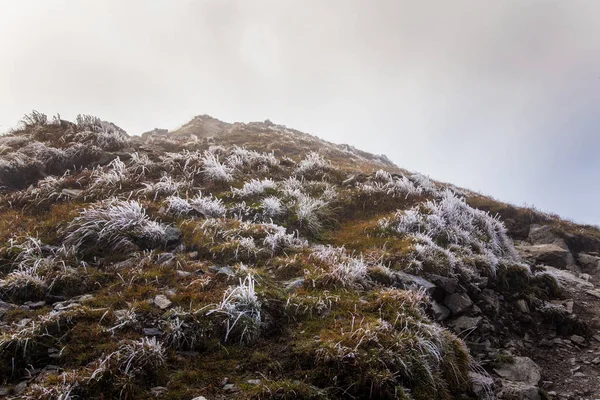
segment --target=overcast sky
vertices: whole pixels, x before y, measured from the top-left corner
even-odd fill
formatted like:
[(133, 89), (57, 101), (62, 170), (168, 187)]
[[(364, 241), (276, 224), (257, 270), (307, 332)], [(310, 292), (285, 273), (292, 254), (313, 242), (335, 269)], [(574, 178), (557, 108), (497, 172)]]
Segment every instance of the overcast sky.
[(0, 131), (5, 131), (32, 109), (72, 119), (79, 113), (90, 113), (115, 123), (135, 135), (153, 128), (177, 128), (195, 115), (206, 113), (228, 122), (270, 120), (340, 143), (348, 143), (365, 150), (388, 155), (397, 165), (520, 205), (528, 204), (583, 222), (600, 224), (600, 1), (454, 0), (450, 1), (348, 0), (208, 0), (204, 1), (172, 0), (39, 0), (0, 0)]

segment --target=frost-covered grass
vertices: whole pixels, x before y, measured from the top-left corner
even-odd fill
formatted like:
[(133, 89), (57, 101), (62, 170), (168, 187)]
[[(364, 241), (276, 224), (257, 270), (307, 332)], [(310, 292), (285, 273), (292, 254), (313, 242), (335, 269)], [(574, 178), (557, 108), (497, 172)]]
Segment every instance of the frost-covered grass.
[(323, 226), (323, 219), (327, 217), (330, 213), (330, 208), (328, 203), (321, 199), (313, 198), (307, 195), (303, 195), (298, 197), (293, 206), (293, 211), (300, 227), (314, 233), (319, 232)]
[(248, 197), (261, 195), (269, 190), (276, 190), (277, 186), (276, 182), (269, 178), (262, 179), (264, 180), (253, 179), (245, 183), (241, 189), (233, 188), (232, 192), (234, 196), (238, 196), (243, 198)]
[(251, 170), (255, 170), (263, 172), (269, 172), (270, 168), (277, 166), (280, 163), (273, 153), (261, 153), (238, 146), (234, 146), (230, 154), (227, 158), (227, 164), (233, 168), (240, 170), (244, 170), (246, 168)]
[(150, 338), (144, 337), (138, 341), (130, 340), (124, 340), (119, 347), (119, 365), (122, 372), (126, 375), (137, 375), (145, 372), (156, 373), (156, 370), (164, 365), (166, 361), (166, 352), (164, 347), (161, 342), (154, 337)]
[(498, 219), (483, 211), (470, 207), (463, 198), (458, 196), (450, 190), (443, 191), (438, 200), (430, 200), (423, 204), (412, 209), (399, 212), (393, 220), (380, 220), (380, 226), (383, 231), (393, 231), (400, 234), (407, 234), (414, 238), (417, 261), (432, 264), (440, 264), (440, 257), (445, 259), (444, 265), (448, 266), (451, 271), (460, 261), (471, 259), (483, 269), (489, 270), (491, 274), (495, 273), (501, 261), (514, 262), (519, 262), (519, 258), (503, 223)]
[(212, 152), (206, 151), (203, 155), (201, 159), (203, 166), (201, 171), (205, 178), (211, 181), (220, 182), (229, 182), (233, 180), (233, 168), (226, 164), (219, 161), (219, 156)]
[(104, 249), (117, 252), (130, 252), (137, 249), (139, 245), (150, 248), (166, 244), (167, 227), (149, 218), (140, 203), (136, 201), (121, 201), (113, 199), (103, 202), (97, 203), (82, 211), (79, 216), (69, 223), (65, 230), (64, 245), (72, 246), (83, 252), (87, 248)]
[(182, 198), (177, 196), (171, 196), (166, 199), (167, 207), (167, 211), (178, 216), (190, 215), (194, 213), (198, 214), (207, 218), (217, 218), (225, 216), (227, 212), (227, 209), (222, 200), (214, 197), (211, 195), (203, 195), (200, 191), (196, 196), (188, 200)]
[(280, 216), (284, 214), (286, 210), (281, 200), (277, 197), (273, 196), (269, 196), (261, 200), (260, 206), (263, 216), (267, 218), (275, 218)]
[(193, 183), (189, 181), (181, 181), (174, 179), (168, 175), (164, 175), (156, 182), (150, 182), (152, 183), (145, 182), (141, 184), (145, 187), (138, 192), (147, 196), (151, 196), (155, 202), (159, 196), (169, 196), (178, 194), (182, 191), (191, 189)]
[(105, 167), (99, 167), (94, 169), (91, 176), (91, 182), (86, 192), (90, 195), (96, 197), (101, 197), (108, 196), (122, 189), (124, 185), (131, 181), (131, 177), (127, 169), (126, 164), (117, 157)]
[(327, 170), (332, 164), (327, 160), (320, 154), (315, 152), (309, 152), (305, 157), (298, 165), (295, 172), (299, 175), (316, 174), (321, 173)]
[(261, 302), (258, 297), (255, 290), (255, 280), (250, 273), (244, 279), (239, 281), (239, 285), (235, 286), (230, 286), (225, 293), (222, 302), (208, 312), (208, 315), (215, 313), (222, 314), (225, 318), (224, 324), (226, 329), (224, 339), (226, 343), (230, 338), (248, 343), (257, 339), (260, 334), (262, 321), (261, 320)]

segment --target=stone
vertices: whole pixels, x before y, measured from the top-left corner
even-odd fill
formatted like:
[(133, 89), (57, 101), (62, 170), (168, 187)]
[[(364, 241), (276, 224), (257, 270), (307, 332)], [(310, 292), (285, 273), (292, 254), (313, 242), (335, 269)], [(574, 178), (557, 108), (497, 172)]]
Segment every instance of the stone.
[(578, 253), (578, 260), (581, 267), (582, 271), (587, 273), (594, 274), (600, 271), (600, 257), (584, 253)]
[(506, 380), (516, 382), (521, 382), (533, 386), (537, 385), (541, 378), (540, 368), (534, 361), (527, 357), (514, 357), (512, 362), (503, 364), (500, 367), (493, 369), (498, 375)]
[(165, 295), (156, 295), (154, 299), (154, 304), (160, 308), (161, 309), (165, 309), (170, 307), (172, 303)]
[(460, 314), (468, 310), (472, 307), (473, 303), (469, 297), (466, 293), (454, 293), (447, 296), (444, 300), (444, 305), (454, 314)]
[(431, 306), (432, 312), (434, 317), (436, 321), (443, 321), (448, 318), (450, 314), (450, 310), (446, 307), (436, 301), (432, 301)]
[(486, 398), (490, 391), (490, 389), (493, 385), (493, 379), (489, 376), (471, 371), (468, 373), (469, 377), (472, 384), (472, 389), (475, 395), (479, 398)]
[(488, 313), (494, 315), (498, 314), (500, 310), (500, 300), (496, 292), (490, 289), (484, 289), (479, 295), (479, 306), (484, 309)]
[(502, 381), (502, 388), (498, 395), (498, 399), (523, 400), (542, 400), (537, 386), (521, 382), (509, 381)]
[(188, 277), (192, 274), (189, 272), (181, 270), (177, 270), (176, 273), (177, 276), (180, 277)]
[(37, 302), (28, 302), (24, 304), (30, 307), (28, 308), (33, 310), (41, 308), (46, 306), (46, 302), (44, 301), (39, 301)]
[(565, 286), (569, 286), (578, 288), (591, 290), (594, 289), (594, 285), (591, 283), (579, 278), (571, 272), (549, 266), (544, 266), (544, 268), (548, 273), (556, 278), (559, 282)]
[(294, 279), (284, 282), (285, 288), (286, 290), (290, 292), (294, 292), (296, 289), (300, 288), (304, 285), (305, 281), (306, 280), (302, 277)]
[(481, 323), (483, 317), (474, 317), (462, 316), (448, 322), (448, 325), (457, 333), (462, 333), (474, 329)]
[(451, 294), (456, 292), (459, 284), (458, 279), (455, 278), (451, 278), (433, 274), (429, 274), (427, 277), (435, 286), (446, 294)]
[(156, 397), (159, 397), (165, 394), (168, 390), (166, 387), (158, 386), (150, 389), (151, 394)]
[(0, 396), (7, 396), (9, 394), (10, 390), (7, 386), (0, 386)]
[(28, 385), (28, 383), (27, 381), (23, 381), (21, 382), (15, 386), (14, 387), (13, 389), (16, 394), (22, 394), (26, 389)]
[(600, 357), (598, 357), (594, 358), (591, 362), (592, 364), (596, 365), (600, 364)]
[(157, 261), (156, 262), (161, 265), (170, 265), (174, 263), (175, 256), (173, 254), (169, 253), (162, 253), (157, 257)]
[(581, 336), (577, 335), (572, 335), (570, 338), (571, 341), (579, 345), (583, 345), (585, 342), (585, 338)]
[(570, 251), (556, 244), (537, 244), (539, 245), (524, 246), (526, 245), (516, 246), (516, 248), (524, 260), (535, 265), (548, 265), (556, 268), (563, 269), (575, 265), (574, 259)]
[(163, 332), (163, 331), (160, 330), (155, 328), (143, 328), (143, 334), (146, 336), (162, 336)]
[(174, 243), (178, 241), (180, 241), (179, 240), (181, 236), (181, 232), (178, 228), (171, 226), (167, 226), (165, 230), (165, 235), (163, 240), (168, 244)]
[(524, 299), (520, 299), (515, 302), (515, 304), (516, 308), (522, 313), (528, 314), (529, 312), (529, 307), (527, 303)]
[(249, 379), (251, 380), (247, 380), (247, 383), (251, 385), (259, 385), (261, 384), (261, 380), (259, 379)]
[(600, 299), (600, 290), (598, 289), (594, 289), (592, 290), (587, 290), (586, 293), (587, 294)]
[(173, 299), (176, 295), (177, 294), (175, 290), (171, 289), (170, 289), (166, 291), (165, 294), (168, 299)]
[(196, 396), (198, 397), (195, 397), (191, 400), (208, 400), (203, 396)]
[(209, 270), (214, 272), (217, 274), (224, 274), (230, 276), (235, 276), (235, 274), (233, 270), (230, 267), (226, 266), (222, 267), (216, 266), (211, 266), (210, 265)]
[(238, 391), (234, 384), (226, 384), (223, 386), (223, 390), (227, 393), (233, 393)]
[(413, 275), (399, 271), (393, 271), (393, 280), (395, 285), (399, 286), (404, 289), (408, 289), (412, 287), (415, 287), (420, 289), (424, 289), (427, 293), (431, 294), (436, 289), (436, 285), (421, 277)]

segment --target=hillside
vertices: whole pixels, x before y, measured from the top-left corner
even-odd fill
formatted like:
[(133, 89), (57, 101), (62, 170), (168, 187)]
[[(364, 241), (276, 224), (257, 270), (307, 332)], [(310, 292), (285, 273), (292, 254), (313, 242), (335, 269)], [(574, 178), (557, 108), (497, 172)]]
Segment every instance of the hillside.
[(229, 124), (203, 114), (173, 132), (157, 129), (135, 138), (115, 125), (90, 116), (79, 116), (74, 123), (33, 112), (13, 132), (0, 136), (0, 397), (26, 399), (343, 399), (347, 398), (432, 399), (592, 399), (600, 393), (600, 288), (600, 231), (530, 209), (519, 208), (399, 168), (387, 159), (269, 122)]

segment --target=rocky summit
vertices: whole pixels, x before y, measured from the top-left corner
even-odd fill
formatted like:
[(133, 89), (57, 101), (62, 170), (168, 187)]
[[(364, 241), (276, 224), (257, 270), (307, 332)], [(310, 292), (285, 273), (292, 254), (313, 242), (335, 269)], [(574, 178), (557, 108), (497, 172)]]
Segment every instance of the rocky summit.
[(594, 400), (600, 396), (600, 229), (583, 226), (528, 208), (521, 208), (402, 169), (387, 159), (269, 122), (226, 123), (202, 114), (173, 132), (161, 128), (133, 137), (113, 123), (82, 114), (73, 122), (35, 112), (23, 118), (22, 124), (0, 138), (0, 397), (14, 399), (408, 399), (527, 399)]

